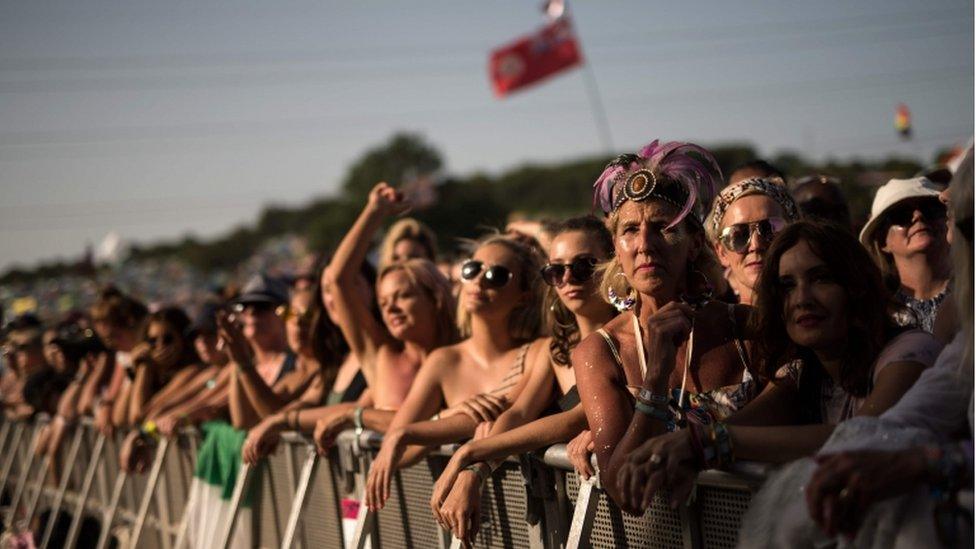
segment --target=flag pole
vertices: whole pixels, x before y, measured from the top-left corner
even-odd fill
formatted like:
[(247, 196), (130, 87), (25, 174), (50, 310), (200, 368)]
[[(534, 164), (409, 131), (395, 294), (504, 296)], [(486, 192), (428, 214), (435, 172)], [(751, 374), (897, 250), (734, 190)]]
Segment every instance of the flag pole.
[(606, 153), (613, 154), (614, 148), (611, 130), (606, 112), (599, 91), (596, 79), (587, 57), (584, 65), (583, 69), (584, 73), (584, 81), (587, 94), (596, 126)]

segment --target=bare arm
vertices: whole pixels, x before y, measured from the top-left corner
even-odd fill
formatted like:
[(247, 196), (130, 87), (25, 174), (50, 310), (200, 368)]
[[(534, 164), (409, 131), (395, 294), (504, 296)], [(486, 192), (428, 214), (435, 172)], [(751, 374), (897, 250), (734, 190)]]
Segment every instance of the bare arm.
[(464, 465), (473, 463), (503, 460), (510, 456), (532, 451), (548, 446), (568, 441), (587, 428), (587, 420), (582, 406), (578, 405), (570, 410), (540, 418), (523, 425), (489, 437), (469, 442), (459, 449)]
[(360, 269), (366, 257), (372, 237), (379, 229), (387, 216), (403, 210), (404, 206), (397, 192), (384, 183), (379, 183), (371, 192), (366, 206), (338, 246), (326, 272), (327, 282), (333, 288), (337, 315), (337, 323), (350, 347), (351, 352), (356, 356), (368, 385), (375, 386), (376, 380), (375, 361), (379, 348), (394, 341), (386, 329), (371, 313), (370, 304), (363, 301), (358, 292), (353, 291), (360, 282)]

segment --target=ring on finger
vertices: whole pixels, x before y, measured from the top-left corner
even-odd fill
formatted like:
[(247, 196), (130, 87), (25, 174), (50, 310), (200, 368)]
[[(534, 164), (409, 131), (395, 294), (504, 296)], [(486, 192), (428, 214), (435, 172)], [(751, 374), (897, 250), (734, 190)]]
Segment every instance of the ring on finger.
[(656, 468), (662, 464), (664, 458), (659, 454), (655, 453), (650, 456), (649, 461), (653, 468)]

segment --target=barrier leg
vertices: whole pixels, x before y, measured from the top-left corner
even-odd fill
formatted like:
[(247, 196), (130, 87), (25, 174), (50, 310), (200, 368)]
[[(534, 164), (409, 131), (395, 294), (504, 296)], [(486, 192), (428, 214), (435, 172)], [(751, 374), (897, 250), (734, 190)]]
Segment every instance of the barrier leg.
[(25, 531), (30, 529), (31, 522), (34, 516), (44, 488), (44, 484), (47, 480), (52, 464), (52, 459), (50, 455), (44, 455), (42, 459), (38, 472), (38, 478), (36, 484), (36, 488), (28, 503), (23, 521), (23, 528), (19, 531)]
[(230, 503), (231, 511), (225, 522), (215, 545), (219, 549), (227, 549), (230, 545), (232, 539), (245, 489), (250, 480), (252, 469), (251, 465), (242, 464), (237, 479)]
[[(364, 549), (366, 546), (380, 548), (378, 537), (377, 522), (376, 513), (369, 511), (366, 505), (360, 504), (356, 520), (356, 527), (351, 546), (354, 549)], [(365, 480), (369, 470), (370, 462), (364, 451), (359, 460), (359, 472), (356, 476), (357, 480), (357, 493), (360, 494), (361, 501), (365, 499)], [(363, 452), (357, 448), (356, 452)]]
[(586, 481), (581, 481), (569, 533), (566, 544), (566, 549), (576, 549), (585, 545), (590, 535), (600, 496), (595, 484), (596, 480), (595, 476)]
[(150, 505), (158, 483), (162, 466), (166, 457), (169, 444), (169, 438), (162, 438), (157, 448), (145, 491), (141, 499), (140, 505), (133, 529), (131, 533), (130, 542), (132, 547), (138, 547), (140, 537)]
[(99, 433), (96, 439), (89, 463), (83, 480), (82, 487), (77, 500), (66, 540), (66, 547), (74, 547), (79, 533), (82, 520), (88, 499), (96, 473), (99, 469), (99, 464), (101, 460), (105, 443), (105, 436)]
[(36, 455), (34, 449), (40, 434), (41, 427), (39, 425), (35, 430), (30, 442), (25, 465), (19, 472), (15, 491), (5, 518), (5, 523), (9, 530), (13, 526), (16, 516), (16, 512), (25, 491), (28, 478), (33, 467)]
[[(172, 526), (171, 522), (169, 502), (169, 488), (171, 480), (169, 472), (166, 471), (160, 480), (155, 493), (155, 499), (158, 516), (160, 524), (159, 532), (160, 536), (160, 542), (163, 549), (171, 549), (172, 545), (171, 535), (169, 530)], [(179, 448), (177, 444), (176, 453), (178, 454)], [(164, 458), (164, 467), (166, 462)]]
[(3, 420), (2, 426), (0, 426), (0, 456), (5, 449), (6, 451), (7, 438), (11, 431), (11, 426), (12, 422), (8, 420)]
[(25, 426), (23, 422), (18, 422), (14, 428), (11, 443), (8, 449), (5, 449), (7, 453), (4, 462), (2, 472), (2, 476), (0, 476), (0, 492), (6, 487), (15, 460), (18, 452), (19, 446), (23, 437)]
[(309, 486), (317, 468), (318, 458), (315, 449), (310, 448), (307, 453), (305, 462), (302, 467), (301, 474), (292, 503), (284, 537), (282, 538), (281, 549), (290, 549), (294, 540), (301, 516), (309, 494)]
[(124, 471), (120, 471), (114, 484), (108, 508), (104, 511), (100, 534), (96, 549), (104, 549), (107, 545), (123, 489), (126, 483), (127, 475)]
[(74, 433), (67, 460), (66, 469), (62, 476), (53, 502), (50, 511), (48, 520), (40, 544), (41, 549), (46, 549), (49, 543), (54, 530), (71, 476), (83, 440), (84, 432), (81, 427), (76, 427)]
[(185, 546), (187, 539), (189, 524), (188, 516), (194, 512), (197, 502), (198, 490), (195, 488), (200, 481), (195, 476), (190, 483), (189, 492), (189, 497), (182, 516), (176, 540), (173, 549), (181, 549)]

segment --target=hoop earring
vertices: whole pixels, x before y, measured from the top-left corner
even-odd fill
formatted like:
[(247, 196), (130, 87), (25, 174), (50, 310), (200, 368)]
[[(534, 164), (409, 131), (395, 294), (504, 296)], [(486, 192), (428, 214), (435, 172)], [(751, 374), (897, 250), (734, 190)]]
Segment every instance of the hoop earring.
[[(629, 310), (633, 309), (637, 302), (637, 293), (632, 286), (630, 288), (627, 295), (623, 297), (618, 296), (614, 289), (611, 286), (608, 290), (608, 299), (611, 305), (616, 308), (618, 312), (622, 313)], [(614, 277), (622, 277), (626, 278), (623, 272), (618, 272)]]

